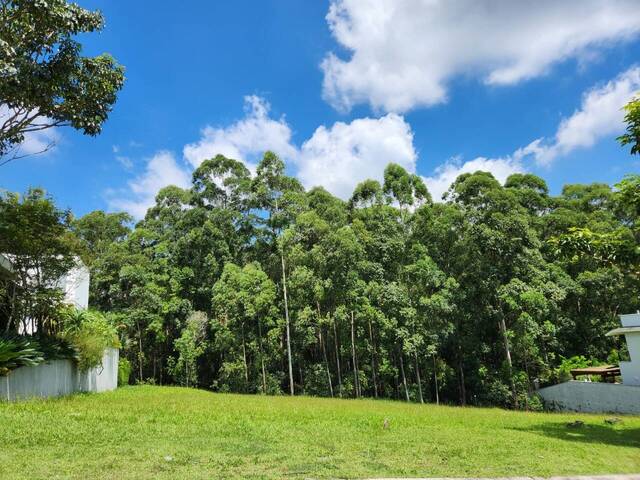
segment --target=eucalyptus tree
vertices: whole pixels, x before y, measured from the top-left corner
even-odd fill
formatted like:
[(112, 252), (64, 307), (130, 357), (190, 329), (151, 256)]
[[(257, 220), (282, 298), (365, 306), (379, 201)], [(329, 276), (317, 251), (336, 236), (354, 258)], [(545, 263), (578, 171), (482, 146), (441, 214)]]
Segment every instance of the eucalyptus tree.
[(258, 226), (258, 233), (257, 246), (266, 249), (263, 253), (270, 257), (277, 252), (280, 262), (280, 279), (282, 283), (282, 289), (285, 317), (285, 334), (289, 387), (290, 394), (294, 395), (293, 363), (291, 349), (291, 329), (288, 303), (285, 254), (283, 244), (280, 240), (280, 234), (294, 219), (300, 208), (305, 203), (304, 189), (300, 183), (295, 179), (286, 175), (284, 163), (274, 152), (266, 152), (263, 158), (258, 165), (251, 187), (254, 208), (267, 213), (266, 219), (256, 214), (255, 219)]

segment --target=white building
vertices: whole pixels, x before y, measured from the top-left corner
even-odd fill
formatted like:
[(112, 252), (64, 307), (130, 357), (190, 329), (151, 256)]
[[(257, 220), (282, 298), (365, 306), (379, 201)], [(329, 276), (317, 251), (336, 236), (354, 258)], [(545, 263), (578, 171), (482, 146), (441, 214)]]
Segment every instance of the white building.
[(613, 330), (607, 333), (607, 336), (615, 336), (624, 335), (626, 340), (630, 358), (630, 362), (620, 362), (620, 367), (622, 379), (622, 384), (627, 385), (640, 386), (640, 313), (620, 315), (622, 327)]

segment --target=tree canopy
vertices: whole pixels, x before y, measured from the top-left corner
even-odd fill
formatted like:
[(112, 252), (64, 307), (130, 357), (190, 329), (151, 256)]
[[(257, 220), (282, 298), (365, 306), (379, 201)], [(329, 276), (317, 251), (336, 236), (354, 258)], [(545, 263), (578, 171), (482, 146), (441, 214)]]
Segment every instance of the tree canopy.
[(27, 134), (59, 126), (70, 126), (88, 135), (98, 135), (110, 112), (124, 81), (124, 69), (107, 53), (92, 57), (82, 56), (82, 46), (76, 38), (80, 34), (96, 32), (103, 28), (104, 21), (100, 12), (92, 12), (65, 0), (0, 0), (0, 165), (20, 156), (19, 147)]

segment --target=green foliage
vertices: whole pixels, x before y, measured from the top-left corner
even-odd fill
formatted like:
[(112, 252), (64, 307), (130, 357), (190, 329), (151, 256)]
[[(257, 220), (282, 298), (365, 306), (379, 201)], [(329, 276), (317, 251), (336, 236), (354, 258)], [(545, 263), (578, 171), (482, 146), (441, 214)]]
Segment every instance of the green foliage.
[(603, 362), (592, 359), (588, 359), (582, 355), (579, 355), (568, 358), (560, 357), (561, 362), (555, 371), (555, 373), (559, 382), (564, 382), (573, 379), (570, 373), (571, 369), (584, 368), (601, 365)]
[(50, 197), (41, 189), (30, 189), (23, 196), (6, 192), (0, 193), (0, 253), (11, 262), (10, 272), (0, 271), (0, 332), (16, 332), (21, 328), (26, 331), (28, 326), (32, 326), (41, 333), (55, 333), (57, 315), (61, 307), (63, 294), (57, 284), (58, 280), (76, 264), (68, 232), (69, 212), (58, 209)]
[(38, 349), (36, 344), (29, 339), (24, 337), (10, 337), (4, 338), (0, 337), (0, 376), (6, 376), (10, 371), (23, 366), (34, 366), (44, 361), (42, 354)]
[[(410, 401), (502, 406), (517, 409), (540, 409), (540, 402), (531, 396), (536, 384), (547, 385), (565, 378), (563, 359), (582, 355), (598, 363), (625, 351), (619, 339), (604, 334), (619, 324), (618, 314), (639, 309), (640, 269), (637, 176), (627, 176), (613, 189), (606, 184), (566, 185), (560, 195), (551, 195), (543, 179), (529, 174), (512, 174), (503, 187), (489, 172), (463, 173), (452, 185), (443, 203), (433, 203), (422, 181), (396, 164), (385, 169), (384, 184), (369, 179), (358, 185), (348, 203), (317, 187), (307, 192), (297, 180), (286, 175), (283, 161), (268, 151), (253, 174), (239, 161), (220, 156), (204, 161), (194, 174), (191, 188), (165, 187), (143, 219), (130, 230), (127, 216), (95, 212), (61, 227), (66, 239), (86, 257), (91, 270), (91, 303), (109, 314), (109, 322), (117, 328), (123, 356), (131, 363), (131, 382), (204, 386), (223, 392), (278, 394), (284, 392), (339, 397), (395, 398)], [(92, 338), (80, 338), (84, 351), (99, 351)]]
[(188, 318), (185, 326), (180, 337), (174, 341), (175, 348), (179, 355), (177, 359), (171, 358), (168, 370), (181, 385), (190, 386), (198, 386), (197, 359), (204, 353), (205, 347), (204, 341), (208, 320), (206, 315), (202, 312), (193, 312)]
[[(65, 0), (34, 1), (30, 0), (0, 0), (0, 97), (7, 109), (3, 114), (3, 125), (0, 130), (0, 158), (5, 157), (23, 141), (26, 133), (58, 126), (68, 125), (89, 135), (98, 134), (109, 113), (124, 82), (124, 70), (108, 53), (89, 58), (81, 55), (82, 46), (76, 39), (78, 35), (101, 31), (104, 21), (100, 12), (92, 12)], [(20, 155), (16, 152), (3, 163)]]
[(66, 315), (64, 327), (60, 335), (60, 337), (69, 343), (77, 352), (77, 363), (80, 370), (85, 371), (100, 365), (106, 348), (119, 348), (120, 345), (115, 327), (111, 324), (103, 314), (95, 311), (72, 311)]
[(124, 358), (120, 358), (118, 365), (118, 386), (123, 386), (128, 385), (131, 376), (132, 368), (131, 364), (128, 359)]
[(626, 129), (626, 133), (618, 137), (617, 139), (622, 146), (631, 145), (631, 154), (636, 154), (640, 153), (640, 98), (636, 97), (624, 107), (625, 111), (625, 116), (624, 120), (627, 125)]

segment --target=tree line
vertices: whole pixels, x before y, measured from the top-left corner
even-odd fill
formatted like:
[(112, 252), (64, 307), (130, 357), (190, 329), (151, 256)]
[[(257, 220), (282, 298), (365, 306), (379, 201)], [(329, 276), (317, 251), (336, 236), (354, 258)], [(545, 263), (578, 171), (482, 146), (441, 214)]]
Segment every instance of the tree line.
[[(230, 392), (388, 398), (410, 401), (497, 405), (515, 408), (539, 408), (535, 387), (560, 381), (572, 364), (615, 363), (628, 354), (623, 340), (603, 335), (618, 324), (618, 313), (637, 311), (640, 264), (640, 174), (627, 175), (613, 187), (602, 183), (566, 185), (558, 196), (550, 195), (545, 180), (531, 174), (513, 174), (502, 185), (488, 172), (462, 173), (439, 202), (434, 202), (421, 178), (392, 163), (385, 168), (383, 181), (367, 180), (357, 185), (347, 202), (318, 187), (307, 190), (285, 171), (285, 165), (273, 152), (266, 153), (252, 174), (243, 163), (220, 155), (203, 162), (193, 173), (191, 188), (165, 187), (143, 219), (134, 225), (129, 214), (94, 211), (80, 218), (58, 208), (42, 189), (31, 189), (23, 196), (6, 192), (0, 195), (0, 252), (8, 253), (14, 264), (13, 275), (0, 274), (0, 330), (15, 333), (27, 319), (41, 332), (57, 332), (62, 324), (63, 299), (54, 282), (80, 256), (91, 271), (90, 306), (104, 313), (119, 332), (122, 355), (132, 364), (131, 382), (175, 383)], [(620, 142), (637, 146), (637, 101), (627, 106), (629, 127)]]
[(562, 363), (578, 355), (595, 362), (616, 362), (625, 352), (618, 339), (603, 336), (618, 324), (617, 314), (638, 309), (638, 227), (640, 175), (628, 175), (613, 189), (606, 184), (566, 185), (559, 196), (551, 196), (543, 179), (530, 174), (513, 174), (502, 186), (489, 172), (459, 175), (441, 203), (434, 203), (421, 178), (392, 163), (385, 170), (383, 183), (370, 179), (359, 184), (347, 202), (318, 187), (306, 191), (296, 179), (286, 175), (283, 161), (268, 151), (253, 174), (240, 162), (219, 155), (196, 168), (190, 190), (171, 186), (162, 189), (143, 220), (130, 229), (127, 214), (95, 211), (68, 224), (92, 272), (90, 304), (110, 315), (120, 328), (124, 352), (134, 367), (131, 381), (181, 384), (234, 392), (380, 398), (534, 408), (537, 400), (531, 398), (535, 385), (556, 382)]

